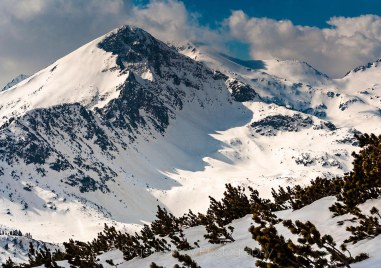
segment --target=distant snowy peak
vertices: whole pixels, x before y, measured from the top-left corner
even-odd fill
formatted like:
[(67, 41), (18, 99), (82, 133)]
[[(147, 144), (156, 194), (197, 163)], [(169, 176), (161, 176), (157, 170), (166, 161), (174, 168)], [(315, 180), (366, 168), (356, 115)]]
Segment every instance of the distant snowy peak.
[(327, 75), (317, 70), (309, 64), (305, 62), (294, 60), (280, 60), (276, 59), (268, 60), (244, 60), (232, 57), (218, 51), (214, 50), (209, 47), (202, 44), (194, 44), (190, 42), (186, 42), (184, 43), (170, 43), (170, 46), (174, 47), (181, 53), (193, 59), (204, 63), (212, 69), (223, 70), (230, 72), (243, 74), (251, 76), (251, 74), (260, 73), (265, 73), (278, 78), (287, 80), (294, 83), (300, 83), (319, 86), (323, 84), (327, 84), (330, 79)]
[(306, 62), (295, 60), (280, 60), (266, 60), (264, 61), (266, 69), (264, 71), (272, 75), (289, 80), (294, 82), (298, 82), (315, 85), (324, 84), (330, 79), (327, 75), (319, 71)]
[(370, 62), (362, 66), (357, 67), (351, 71), (346, 74), (342, 79), (337, 79), (336, 81), (345, 92), (352, 94), (360, 94), (361, 98), (367, 99), (371, 102), (374, 102), (376, 99), (376, 104), (381, 95), (381, 87), (380, 83), (381, 73), (381, 58), (373, 62)]
[(13, 79), (3, 87), (0, 91), (0, 92), (8, 89), (19, 83), (24, 80), (28, 78), (29, 76), (30, 75), (21, 74), (19, 75)]
[(381, 65), (381, 58), (373, 62), (370, 62), (364, 65), (360, 66), (359, 66), (348, 72), (345, 76), (346, 77), (357, 73), (361, 73), (365, 71), (370, 70), (379, 69)]

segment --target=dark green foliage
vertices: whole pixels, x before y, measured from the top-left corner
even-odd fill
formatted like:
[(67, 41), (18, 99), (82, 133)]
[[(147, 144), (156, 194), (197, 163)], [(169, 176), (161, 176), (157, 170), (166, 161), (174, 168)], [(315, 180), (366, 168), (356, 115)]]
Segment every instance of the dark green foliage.
[(94, 251), (91, 243), (87, 243), (70, 239), (69, 242), (64, 242), (64, 244), (66, 255), (65, 260), (66, 258), (71, 266), (76, 267), (91, 268), (89, 267), (97, 268), (104, 267), (101, 265), (96, 263), (96, 256), (97, 252)]
[(135, 234), (135, 236), (139, 241), (140, 242), (141, 240), (141, 245), (139, 242), (139, 246), (135, 246), (135, 252), (139, 247), (139, 251), (138, 257), (140, 253), (140, 257), (146, 257), (150, 255), (155, 252), (162, 252), (169, 251), (170, 247), (167, 243), (165, 239), (162, 239), (156, 238), (156, 234), (148, 225), (144, 225), (144, 227), (140, 233), (141, 234)]
[[(228, 225), (234, 220), (241, 218), (252, 212), (255, 224), (249, 228), (253, 238), (261, 245), (259, 249), (244, 248), (246, 252), (257, 259), (256, 265), (260, 267), (329, 267), (344, 266), (349, 267), (350, 263), (363, 260), (368, 258), (367, 254), (361, 254), (353, 258), (347, 250), (344, 244), (339, 250), (330, 235), (321, 236), (319, 232), (311, 222), (303, 223), (299, 221), (284, 221), (283, 225), (299, 237), (296, 242), (279, 235), (275, 226), (282, 221), (272, 212), (289, 208), (298, 209), (323, 197), (331, 195), (341, 195), (346, 196), (341, 188), (346, 183), (347, 177), (352, 175), (348, 174), (343, 178), (337, 178), (330, 180), (318, 178), (312, 181), (310, 185), (305, 187), (298, 186), (285, 188), (279, 187), (278, 191), (271, 189), (275, 202), (260, 198), (258, 191), (248, 187), (250, 196), (246, 196), (244, 187), (234, 187), (230, 184), (226, 184), (226, 189), (220, 202), (210, 196), (210, 205), (205, 215), (200, 213), (196, 216), (191, 210), (178, 219), (164, 208), (158, 207), (155, 220), (150, 226), (145, 225), (139, 233), (131, 234), (119, 232), (113, 227), (105, 226), (103, 232), (99, 233), (97, 238), (88, 243), (71, 240), (64, 244), (65, 252), (56, 251), (52, 254), (47, 248), (35, 250), (31, 243), (29, 255), (31, 265), (44, 265), (48, 267), (58, 267), (55, 261), (60, 260), (68, 260), (72, 267), (102, 267), (97, 263), (96, 256), (104, 252), (114, 249), (118, 249), (123, 252), (124, 259), (127, 261), (137, 257), (144, 258), (156, 252), (165, 252), (170, 250), (170, 245), (163, 237), (169, 237), (178, 250), (186, 250), (193, 249), (184, 234), (183, 229), (199, 225), (204, 225), (207, 233), (203, 236), (212, 244), (221, 244), (235, 241), (232, 235), (234, 228)], [(376, 207), (371, 210), (372, 216), (363, 216), (357, 206), (352, 206), (351, 211), (361, 221), (358, 226), (346, 228), (353, 235), (344, 242), (355, 242), (367, 238), (372, 238), (381, 233), (380, 215)], [(183, 263), (174, 267), (199, 267), (188, 255), (181, 255), (176, 250), (173, 256)], [(347, 212), (348, 205), (345, 200), (335, 205)], [(16, 267), (9, 259), (7, 267)], [(153, 262), (150, 267), (160, 267)], [(370, 194), (361, 196), (373, 196), (373, 189)], [(369, 189), (371, 182), (364, 188)], [(367, 163), (366, 170), (371, 169)], [(22, 267), (31, 267), (27, 265)]]
[(176, 265), (173, 267), (190, 268), (201, 268), (189, 255), (185, 254), (183, 255), (178, 252), (179, 251), (174, 251), (172, 255), (175, 258), (180, 262), (182, 263), (182, 266)]
[(153, 261), (150, 265), (150, 268), (165, 268), (163, 266), (159, 266), (155, 263)]
[[(341, 266), (350, 267), (349, 264), (355, 261), (351, 256), (348, 256), (339, 249), (337, 248), (336, 244), (333, 239), (330, 235), (324, 235), (322, 236), (315, 226), (310, 222), (308, 221), (304, 223), (296, 220), (295, 225), (291, 220), (287, 220), (282, 223), (286, 227), (294, 234), (301, 236), (297, 240), (300, 245), (295, 246), (295, 251), (307, 258), (311, 257), (315, 260), (318, 265), (323, 265), (319, 267), (334, 267)], [(314, 251), (311, 246), (313, 246), (316, 245), (322, 251)], [(329, 256), (331, 260), (328, 260), (323, 256)], [(314, 267), (318, 267), (314, 262)]]
[(169, 237), (171, 238), (171, 242), (175, 245), (178, 250), (189, 250), (194, 248), (189, 244), (189, 243), (185, 237), (185, 236), (182, 229), (180, 229), (178, 236), (175, 234), (170, 234)]
[(207, 234), (203, 235), (209, 242), (214, 244), (231, 242), (235, 240), (232, 235), (234, 228), (231, 226), (225, 226), (234, 220), (241, 218), (252, 212), (257, 213), (262, 211), (269, 212), (277, 210), (279, 207), (267, 199), (263, 199), (259, 197), (259, 192), (250, 187), (249, 186), (250, 198), (247, 197), (245, 193), (245, 188), (239, 186), (234, 188), (231, 184), (226, 184), (226, 190), (221, 201), (216, 201), (214, 198), (210, 197), (210, 206), (206, 215), (199, 214), (199, 220), (206, 228)]
[(211, 222), (205, 226), (206, 228), (207, 234), (204, 235), (205, 238), (208, 239), (209, 243), (216, 244), (221, 244), (235, 241), (232, 235), (234, 228), (235, 227), (229, 226), (228, 227), (221, 225), (217, 224), (213, 222)]
[(32, 242), (30, 242), (28, 255), (29, 261), (30, 266), (38, 266), (43, 265), (46, 267), (58, 267), (54, 262), (53, 257), (49, 249), (44, 245), (43, 249), (36, 250), (34, 247)]
[(267, 212), (263, 214), (258, 214), (254, 215), (254, 221), (259, 225), (250, 227), (249, 231), (251, 232), (253, 239), (257, 241), (261, 247), (260, 249), (251, 249), (246, 246), (245, 251), (250, 255), (257, 258), (256, 266), (261, 267), (324, 267), (350, 267), (349, 264), (353, 262), (362, 260), (367, 257), (364, 253), (354, 258), (348, 256), (335, 246), (336, 244), (330, 235), (321, 235), (314, 225), (310, 222), (303, 223), (297, 220), (295, 224), (290, 220), (283, 221), (283, 225), (289, 229), (294, 235), (298, 235), (297, 244), (290, 239), (286, 240), (283, 236), (278, 234), (276, 227), (274, 225), (280, 221), (276, 216)]
[(340, 183), (342, 180), (341, 178), (325, 179), (318, 177), (310, 182), (310, 184), (304, 187), (297, 185), (291, 188), (290, 186), (284, 188), (279, 186), (278, 190), (272, 189), (272, 194), (277, 210), (293, 208), (294, 210), (299, 209), (316, 201), (324, 197), (337, 195), (340, 191)]
[[(36, 252), (32, 244), (30, 258), (31, 263), (39, 263), (45, 260), (52, 263), (57, 260), (68, 260), (73, 267), (95, 267), (99, 266), (96, 260), (97, 255), (112, 249), (118, 249), (123, 252), (124, 259), (128, 261), (136, 257), (144, 258), (156, 252), (164, 252), (170, 250), (170, 246), (166, 240), (158, 237), (168, 236), (171, 240), (178, 250), (188, 250), (193, 248), (185, 237), (183, 230), (185, 228), (204, 224), (207, 231), (206, 237), (210, 243), (225, 243), (234, 241), (232, 235), (234, 228), (226, 225), (232, 221), (240, 218), (253, 211), (274, 210), (274, 206), (269, 200), (260, 198), (258, 192), (249, 187), (250, 193), (250, 200), (245, 194), (245, 189), (242, 187), (234, 187), (227, 183), (222, 201), (217, 201), (210, 196), (211, 203), (206, 215), (201, 214), (195, 215), (191, 210), (186, 214), (178, 219), (164, 208), (159, 207), (156, 216), (156, 220), (152, 222), (151, 226), (145, 225), (140, 232), (133, 235), (119, 232), (112, 226), (105, 225), (103, 230), (92, 242), (86, 243), (78, 241), (70, 240), (64, 244), (65, 252), (56, 251), (51, 255), (49, 250)], [(194, 246), (199, 246), (195, 242)]]
[(59, 250), (55, 250), (52, 254), (51, 250), (46, 247), (46, 245), (43, 245), (43, 247), (37, 250), (33, 248), (35, 247), (33, 245), (30, 241), (28, 257), (29, 259), (29, 264), (23, 264), (16, 267), (33, 267), (43, 265), (44, 267), (51, 268), (56, 268), (61, 267), (57, 265), (56, 261), (60, 261), (65, 259), (66, 258), (66, 254)]
[(111, 259), (109, 259), (105, 261), (107, 263), (112, 266), (115, 266), (114, 261)]
[(254, 211), (253, 214), (252, 218), (254, 221), (256, 223), (261, 226), (265, 226), (268, 223), (272, 225), (278, 224), (278, 223), (282, 221), (282, 219), (280, 219), (274, 214), (271, 211), (267, 210), (257, 210), (259, 211)]
[(247, 247), (244, 250), (250, 255), (257, 258), (256, 266), (261, 267), (300, 267), (299, 261), (297, 257), (293, 254), (292, 250), (288, 247), (288, 243), (283, 236), (279, 235), (274, 225), (279, 222), (276, 216), (273, 214), (264, 213), (262, 211), (255, 214), (253, 218), (258, 225), (254, 227), (254, 225), (249, 228), (249, 232), (252, 234), (252, 238), (258, 242), (261, 248), (253, 250)]
[(274, 211), (280, 210), (280, 208), (274, 203), (273, 203), (268, 199), (264, 199), (259, 197), (259, 192), (250, 187), (248, 187), (248, 188), (250, 192), (250, 198), (249, 202), (250, 206), (250, 211), (252, 212), (265, 210)]
[(324, 197), (336, 195), (340, 190), (340, 186), (339, 184), (340, 178), (327, 179), (319, 178), (319, 177), (311, 181), (310, 185), (305, 187), (295, 186), (294, 189), (294, 201), (292, 204), (292, 209), (299, 209), (316, 201)]
[(202, 225), (200, 220), (199, 216), (195, 215), (192, 211), (193, 210), (189, 210), (189, 212), (185, 214), (181, 217), (180, 216), (179, 221), (182, 227), (185, 228), (193, 227), (195, 226)]
[[(165, 239), (156, 237), (169, 235), (175, 245), (182, 250), (193, 248), (188, 242), (180, 226), (179, 220), (165, 210), (159, 207), (157, 215), (159, 217), (153, 223), (154, 229), (145, 224), (140, 232), (133, 235), (118, 231), (112, 226), (110, 227), (105, 224), (103, 232), (99, 233), (96, 239), (87, 243), (79, 241), (70, 240), (64, 243), (65, 252), (55, 251), (52, 255), (50, 250), (46, 248), (35, 251), (33, 244), (30, 244), (29, 255), (29, 261), (31, 266), (44, 265), (47, 267), (57, 267), (55, 261), (62, 260), (68, 260), (72, 267), (103, 267), (96, 261), (96, 256), (104, 252), (114, 249), (119, 249), (123, 254), (125, 260), (130, 260), (136, 257), (144, 258), (156, 252), (170, 251), (170, 246)], [(193, 217), (194, 213), (189, 213), (189, 217)]]
[(340, 183), (340, 192), (336, 195), (338, 202), (329, 208), (334, 214), (336, 216), (355, 212), (357, 205), (363, 203), (369, 199), (372, 199), (380, 197), (381, 191), (381, 136), (378, 136), (365, 134), (360, 136), (356, 136), (359, 141), (359, 146), (362, 148), (359, 153), (353, 153), (354, 160), (353, 163), (353, 169), (350, 173), (345, 175), (343, 179)]
[(224, 195), (221, 201), (217, 201), (212, 197), (209, 196), (210, 201), (210, 205), (205, 216), (199, 214), (200, 222), (205, 225), (207, 233), (203, 236), (208, 239), (210, 243), (218, 244), (219, 243), (225, 243), (234, 241), (232, 234), (234, 228), (230, 226), (226, 228), (226, 225), (232, 222), (232, 221), (243, 217), (251, 212), (251, 204), (244, 192), (245, 188), (239, 186), (234, 188), (231, 184), (226, 184), (226, 190), (223, 195)]
[(293, 195), (293, 192), (290, 186), (287, 186), (286, 189), (280, 186), (279, 186), (278, 190), (275, 190), (273, 187), (271, 192), (274, 200), (274, 203), (278, 206), (280, 210), (288, 209), (291, 208), (291, 203)]
[(156, 214), (156, 220), (151, 223), (151, 227), (153, 232), (158, 235), (163, 237), (172, 234), (172, 235), (180, 230), (180, 223), (178, 219), (164, 208), (159, 207), (158, 205), (158, 210)]
[(148, 225), (144, 225), (140, 233), (135, 233), (135, 235), (131, 235), (126, 233), (121, 233), (120, 231), (116, 231), (115, 227), (109, 227), (105, 225), (104, 231), (98, 234), (98, 238), (94, 240), (91, 244), (94, 252), (100, 253), (115, 248), (121, 250), (123, 254), (125, 260), (130, 260), (136, 257), (140, 257), (144, 258), (156, 252), (161, 252), (169, 250), (169, 246), (165, 240), (156, 238), (156, 235)]
[(207, 213), (207, 217), (218, 221), (222, 225), (230, 224), (233, 220), (238, 219), (243, 217), (251, 212), (251, 208), (249, 200), (244, 192), (245, 188), (239, 186), (234, 188), (231, 184), (225, 184), (226, 190), (223, 195), (224, 195), (221, 201), (216, 201), (213, 197), (209, 196), (210, 201), (210, 205)]
[(365, 239), (370, 239), (374, 238), (380, 234), (381, 234), (381, 223), (380, 225), (381, 216), (377, 208), (374, 207), (370, 210), (371, 216), (367, 216), (359, 212), (355, 213), (359, 220), (359, 224), (355, 226), (350, 226), (345, 229), (350, 232), (351, 232), (351, 236), (343, 242), (347, 243), (351, 243), (355, 244), (359, 241)]

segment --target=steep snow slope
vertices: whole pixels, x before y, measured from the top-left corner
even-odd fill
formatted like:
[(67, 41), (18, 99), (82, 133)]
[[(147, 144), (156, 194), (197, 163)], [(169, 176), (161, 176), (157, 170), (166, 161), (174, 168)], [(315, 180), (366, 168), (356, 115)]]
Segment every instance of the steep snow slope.
[[(168, 207), (177, 216), (190, 208), (196, 211), (205, 210), (209, 194), (219, 199), (227, 182), (255, 186), (264, 196), (268, 196), (272, 186), (305, 183), (317, 176), (330, 177), (342, 174), (351, 168), (351, 152), (358, 150), (353, 134), (363, 131), (379, 133), (380, 117), (380, 104), (372, 99), (367, 99), (350, 85), (360, 77), (348, 75), (345, 79), (332, 80), (305, 63), (286, 61), (243, 62), (220, 54), (203, 52), (194, 47), (175, 49), (157, 40), (141, 29), (124, 26), (87, 44), (8, 90), (0, 93), (0, 193), (2, 206), (11, 209), (0, 213), (0, 220), (10, 227), (31, 233), (35, 238), (53, 242), (61, 242), (72, 236), (80, 240), (91, 239), (105, 222), (132, 229), (145, 222), (152, 221), (157, 204)], [(377, 81), (377, 72), (369, 72), (367, 81)]]
[(102, 103), (107, 103), (107, 99), (116, 97), (118, 92), (114, 89), (126, 79), (126, 74), (122, 75), (109, 70), (115, 62), (112, 55), (101, 49), (97, 49), (96, 44), (100, 42), (100, 38), (87, 44), (25, 80), (15, 86), (12, 90), (1, 92), (0, 111), (0, 122), (3, 123), (13, 116), (19, 116), (30, 110), (37, 108), (45, 108), (64, 103), (73, 103), (78, 102), (85, 106), (92, 108), (96, 105), (102, 105)]

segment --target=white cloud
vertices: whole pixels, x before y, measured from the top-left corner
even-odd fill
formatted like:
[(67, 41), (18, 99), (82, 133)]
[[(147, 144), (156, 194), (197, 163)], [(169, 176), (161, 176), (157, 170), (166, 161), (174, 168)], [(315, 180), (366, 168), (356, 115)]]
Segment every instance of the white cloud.
[(285, 20), (280, 21), (261, 18), (249, 18), (243, 11), (235, 11), (227, 18), (219, 29), (213, 29), (200, 25), (197, 14), (191, 13), (180, 0), (151, 0), (146, 6), (134, 5), (133, 0), (23, 0), (0, 0), (0, 86), (21, 73), (32, 74), (85, 43), (123, 24), (131, 24), (142, 28), (164, 41), (193, 41), (202, 42), (220, 50), (226, 50), (223, 44), (232, 40), (249, 44), (251, 56), (258, 59), (276, 58), (304, 60), (331, 76), (340, 76), (353, 67), (372, 61), (381, 56), (381, 17), (369, 15), (352, 18), (333, 17), (328, 22), (329, 28), (323, 29), (294, 25), (291, 21)]
[(32, 0), (0, 0), (0, 59), (6, 58), (15, 64), (10, 65), (0, 64), (0, 85), (4, 84), (20, 73), (31, 74), (89, 41), (111, 30), (124, 24), (130, 24), (141, 27), (160, 39), (164, 41), (181, 41), (185, 40), (215, 41), (219, 39), (217, 32), (213, 32), (198, 24), (197, 15), (189, 12), (181, 1), (173, 0), (152, 0), (145, 6), (135, 6), (132, 0)]
[(276, 20), (261, 18), (250, 18), (242, 11), (234, 11), (231, 15), (225, 22), (229, 30), (232, 37), (240, 40), (249, 44), (251, 56), (258, 59), (278, 58), (283, 59), (294, 59), (306, 61), (329, 75), (336, 77), (341, 76), (352, 68), (365, 63), (369, 61), (373, 61), (381, 56), (381, 17), (373, 15), (366, 15), (352, 18), (334, 17), (327, 22), (330, 28), (321, 29), (314, 27), (310, 27), (295, 25), (290, 20)]
[(215, 45), (220, 45), (221, 36), (218, 31), (211, 31), (209, 28), (201, 26), (198, 22), (198, 15), (194, 13), (190, 13), (182, 2), (174, 0), (161, 1), (153, 0), (150, 3), (143, 7), (134, 6), (130, 16), (126, 19), (126, 23), (135, 25), (144, 29), (156, 37), (164, 41), (175, 41), (179, 42), (184, 41), (194, 41), (212, 43), (218, 43)]
[(13, 17), (20, 20), (27, 20), (32, 18), (42, 13), (46, 8), (49, 2), (42, 0), (32, 0), (34, 1), (26, 0), (16, 0), (18, 1), (10, 0), (2, 0), (0, 4), (0, 14), (3, 19), (7, 19), (7, 21)]
[(0, 0), (0, 87), (14, 77), (21, 73), (33, 74), (35, 72), (87, 42), (121, 25), (124, 17), (128, 14), (131, 9), (131, 0), (32, 0)]

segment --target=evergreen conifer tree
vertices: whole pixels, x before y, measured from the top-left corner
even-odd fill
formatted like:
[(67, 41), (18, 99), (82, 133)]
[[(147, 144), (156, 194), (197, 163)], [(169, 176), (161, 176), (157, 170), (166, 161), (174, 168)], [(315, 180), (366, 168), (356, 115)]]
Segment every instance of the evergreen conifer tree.
[(381, 222), (380, 224), (381, 216), (379, 211), (376, 207), (372, 207), (370, 211), (371, 216), (367, 216), (359, 212), (355, 213), (359, 220), (358, 224), (355, 226), (350, 226), (345, 229), (351, 233), (351, 236), (343, 242), (347, 243), (351, 243), (355, 244), (360, 241), (364, 239), (372, 239), (381, 234)]
[(156, 220), (151, 223), (151, 227), (153, 232), (158, 235), (163, 237), (164, 236), (177, 232), (180, 230), (179, 221), (175, 216), (168, 212), (165, 208), (160, 208), (162, 207), (158, 206), (158, 210), (156, 214)]
[(177, 265), (177, 267), (175, 264), (175, 267), (188, 268), (201, 268), (189, 255), (185, 254), (183, 255), (178, 252), (179, 251), (174, 251), (172, 255), (175, 258), (182, 263), (182, 266)]
[(344, 176), (343, 180), (339, 183), (340, 191), (336, 196), (338, 201), (334, 205), (329, 208), (335, 216), (347, 213), (353, 213), (357, 211), (356, 206), (363, 203), (369, 199), (379, 198), (381, 194), (381, 135), (379, 136), (365, 134), (360, 136), (356, 136), (359, 141), (360, 148), (362, 148), (359, 153), (353, 153), (352, 155), (354, 158), (352, 171)]

